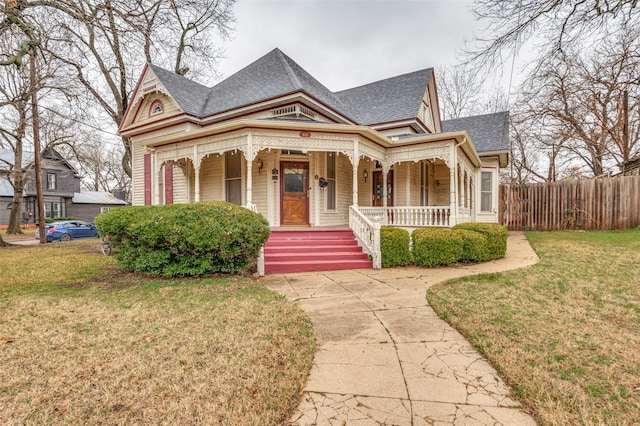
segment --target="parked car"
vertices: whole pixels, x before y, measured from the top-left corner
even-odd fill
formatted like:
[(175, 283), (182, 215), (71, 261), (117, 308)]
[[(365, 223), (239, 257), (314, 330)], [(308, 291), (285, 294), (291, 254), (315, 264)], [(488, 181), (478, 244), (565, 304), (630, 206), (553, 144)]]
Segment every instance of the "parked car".
[[(82, 221), (74, 220), (72, 221), (60, 221), (51, 223), (45, 225), (46, 238), (47, 242), (58, 241), (69, 241), (73, 239), (84, 238), (94, 238), (98, 237), (98, 231), (93, 223)], [(39, 232), (40, 228), (38, 227), (35, 233), (35, 238), (39, 240)]]

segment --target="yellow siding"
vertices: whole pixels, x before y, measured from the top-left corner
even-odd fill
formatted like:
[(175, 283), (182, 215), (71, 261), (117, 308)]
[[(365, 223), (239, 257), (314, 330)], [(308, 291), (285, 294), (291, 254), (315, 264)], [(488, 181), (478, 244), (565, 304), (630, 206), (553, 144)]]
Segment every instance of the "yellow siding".
[[(252, 166), (252, 201), (256, 206), (258, 211), (268, 220), (267, 195), (267, 186), (270, 182), (266, 179), (270, 179), (271, 170), (268, 166), (269, 162), (269, 155), (262, 151), (254, 160)], [(258, 171), (257, 161), (259, 157), (263, 163), (263, 169)]]
[(223, 181), (224, 156), (221, 156), (212, 155), (202, 160), (200, 171), (200, 201), (223, 200), (223, 193), (222, 189)]
[(140, 144), (136, 144), (134, 140), (132, 146), (132, 195), (132, 205), (144, 205), (144, 160), (145, 148)]
[(187, 180), (185, 175), (183, 171), (180, 167), (173, 167), (173, 201), (175, 204), (184, 203), (188, 203), (187, 192)]
[[(321, 191), (320, 200), (321, 204), (320, 209), (320, 226), (335, 226), (348, 224), (349, 207), (352, 203), (353, 186), (352, 181), (353, 177), (351, 164), (348, 158), (342, 154), (339, 154), (336, 162), (336, 177), (337, 195), (336, 212), (328, 212), (326, 209), (326, 191)], [(323, 158), (321, 169), (324, 175), (326, 173), (326, 168), (324, 159)]]
[[(448, 206), (450, 203), (450, 188), (449, 183), (450, 177), (449, 168), (443, 163), (436, 163), (434, 166), (434, 173), (430, 188), (430, 205), (444, 205)], [(438, 186), (435, 181), (440, 181)]]
[[(372, 179), (374, 163), (371, 161), (364, 158), (360, 160), (358, 170), (358, 204), (361, 206), (371, 206), (372, 202)], [(365, 169), (367, 171), (368, 175), (367, 181), (365, 183), (364, 177), (364, 173)]]

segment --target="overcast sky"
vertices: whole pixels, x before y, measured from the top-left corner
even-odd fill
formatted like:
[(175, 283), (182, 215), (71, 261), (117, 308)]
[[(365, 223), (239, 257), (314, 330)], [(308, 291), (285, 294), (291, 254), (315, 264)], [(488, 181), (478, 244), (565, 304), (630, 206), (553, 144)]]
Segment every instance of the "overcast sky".
[(299, 64), (333, 92), (393, 76), (439, 65), (454, 65), (460, 61), (456, 54), (473, 35), (482, 31), (486, 23), (476, 21), (470, 10), (473, 1), (463, 0), (238, 0), (235, 7), (236, 22), (232, 40), (225, 44), (225, 58), (221, 60), (219, 70), (225, 78), (277, 47)]

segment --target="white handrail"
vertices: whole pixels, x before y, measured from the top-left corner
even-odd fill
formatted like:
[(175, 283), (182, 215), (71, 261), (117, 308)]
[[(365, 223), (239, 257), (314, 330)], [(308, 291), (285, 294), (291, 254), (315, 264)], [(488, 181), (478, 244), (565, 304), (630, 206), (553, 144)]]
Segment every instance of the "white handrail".
[(450, 227), (450, 206), (413, 206), (391, 207), (366, 207), (358, 206), (360, 212), (370, 220), (377, 220), (383, 225), (405, 227)]
[(381, 226), (379, 222), (374, 222), (366, 217), (359, 209), (358, 206), (354, 206), (350, 206), (349, 225), (363, 250), (372, 257), (374, 269), (381, 269), (380, 231)]

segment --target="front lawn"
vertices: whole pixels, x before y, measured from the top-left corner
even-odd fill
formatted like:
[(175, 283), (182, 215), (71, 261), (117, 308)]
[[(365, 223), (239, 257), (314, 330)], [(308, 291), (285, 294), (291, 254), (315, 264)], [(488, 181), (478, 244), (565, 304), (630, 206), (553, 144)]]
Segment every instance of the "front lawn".
[(119, 272), (114, 265), (114, 259), (99, 253), (98, 240), (30, 247), (0, 248), (0, 416), (6, 424), (280, 424), (297, 404), (311, 366), (315, 345), (311, 323), (300, 309), (252, 279), (237, 277), (173, 280), (156, 280)]
[(546, 232), (528, 233), (527, 237), (540, 258), (540, 263), (532, 267), (505, 273), (483, 275), (456, 280), (432, 287), (427, 294), (427, 299), (439, 315), (454, 326), (482, 352), (514, 388), (518, 397), (534, 414), (541, 423), (550, 425), (589, 424), (627, 425), (637, 424), (640, 414), (640, 230), (619, 232)]

